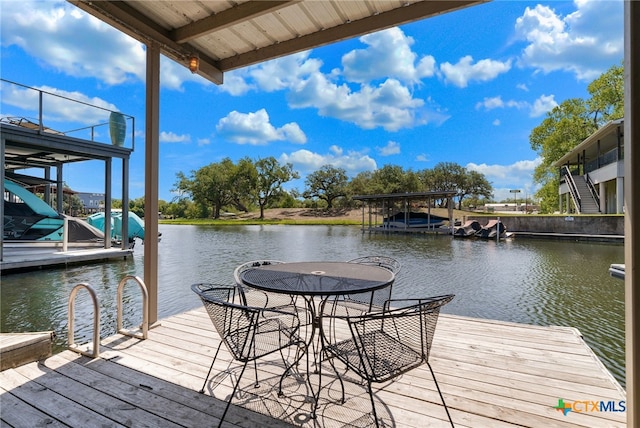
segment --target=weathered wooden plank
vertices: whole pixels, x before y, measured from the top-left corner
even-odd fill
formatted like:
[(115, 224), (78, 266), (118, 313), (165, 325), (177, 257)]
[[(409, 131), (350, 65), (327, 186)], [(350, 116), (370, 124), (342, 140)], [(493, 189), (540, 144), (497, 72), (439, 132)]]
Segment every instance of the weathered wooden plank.
[(0, 334), (0, 371), (15, 367), (45, 358), (51, 355), (52, 351), (53, 331), (45, 332), (19, 333), (4, 333)]
[(34, 406), (18, 398), (0, 386), (0, 400), (1, 404), (0, 419), (2, 422), (0, 426), (17, 427), (45, 426), (52, 428), (67, 427), (69, 426), (51, 417)]
[[(177, 427), (184, 426), (173, 421), (174, 412), (163, 406), (167, 403), (160, 403), (143, 389), (132, 390), (128, 385), (123, 384), (105, 376), (94, 376), (92, 372), (58, 357), (54, 356), (47, 359), (44, 364), (31, 364), (17, 368), (16, 372), (32, 379), (36, 379), (39, 384), (72, 401), (78, 405), (99, 413), (118, 423), (128, 426), (148, 427), (155, 426)], [(147, 399), (146, 408), (143, 410), (138, 406)]]
[(0, 372), (0, 381), (3, 387), (16, 397), (35, 406), (41, 411), (47, 415), (46, 420), (34, 420), (33, 424), (27, 426), (35, 426), (46, 423), (49, 419), (53, 419), (75, 427), (102, 426), (123, 426), (97, 412), (82, 406), (78, 406), (72, 401), (60, 395), (41, 384), (35, 379), (31, 379), (16, 372), (14, 368), (13, 369)]
[[(164, 379), (148, 375), (138, 370), (135, 370), (109, 360), (99, 359), (95, 360), (69, 352), (63, 352), (59, 357), (120, 381), (128, 384), (133, 387), (142, 387), (174, 402), (176, 406), (187, 406), (214, 417), (222, 413), (225, 403), (206, 394), (200, 394), (194, 390), (181, 387)], [(235, 416), (244, 422), (238, 426), (246, 426), (251, 420), (259, 426), (270, 427), (285, 427), (290, 425), (261, 414), (252, 414), (248, 416), (240, 412)]]

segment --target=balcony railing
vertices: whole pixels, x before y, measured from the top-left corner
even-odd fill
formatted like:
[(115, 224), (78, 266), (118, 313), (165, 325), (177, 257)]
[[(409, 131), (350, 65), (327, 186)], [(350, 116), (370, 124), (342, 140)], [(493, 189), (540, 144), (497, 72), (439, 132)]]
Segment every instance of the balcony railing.
[[(52, 89), (48, 90), (31, 87), (0, 78), (2, 96), (0, 100), (0, 122), (36, 130), (42, 133), (53, 133), (86, 140), (98, 143), (112, 144), (133, 150), (135, 146), (135, 117), (119, 112), (115, 106), (101, 100), (89, 100), (83, 101), (72, 97), (82, 98), (80, 93), (54, 93)], [(97, 105), (90, 102), (102, 104)]]
[(618, 158), (623, 159), (624, 155), (623, 146), (620, 151), (620, 157), (618, 157), (618, 148), (615, 148), (603, 154), (598, 158), (586, 163), (585, 166), (585, 174), (592, 172), (607, 165), (618, 162)]

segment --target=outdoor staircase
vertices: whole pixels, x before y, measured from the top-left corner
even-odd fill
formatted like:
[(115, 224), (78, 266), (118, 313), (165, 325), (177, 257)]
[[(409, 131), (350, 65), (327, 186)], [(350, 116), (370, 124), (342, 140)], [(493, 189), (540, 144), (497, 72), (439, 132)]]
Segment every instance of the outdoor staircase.
[(579, 212), (581, 214), (599, 214), (600, 212), (598, 203), (593, 196), (590, 191), (587, 183), (583, 176), (574, 176), (574, 183), (580, 197), (580, 203), (574, 200), (575, 206), (580, 207)]

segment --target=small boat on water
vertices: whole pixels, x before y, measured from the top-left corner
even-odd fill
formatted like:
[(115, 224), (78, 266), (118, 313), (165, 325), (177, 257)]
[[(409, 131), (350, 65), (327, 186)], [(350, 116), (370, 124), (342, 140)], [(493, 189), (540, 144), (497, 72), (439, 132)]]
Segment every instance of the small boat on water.
[(435, 228), (444, 225), (449, 219), (444, 217), (422, 212), (400, 212), (392, 216), (385, 218), (383, 222), (383, 227), (390, 228)]
[(483, 226), (476, 220), (467, 220), (464, 225), (454, 228), (453, 237), (462, 238), (494, 239), (498, 238), (503, 239), (513, 237), (513, 232), (507, 232), (506, 227), (503, 222), (496, 220), (489, 220), (487, 224)]
[(511, 237), (513, 234), (507, 232), (506, 228), (503, 222), (493, 219), (495, 220), (489, 220), (489, 222), (478, 231), (474, 236), (478, 238), (485, 239), (507, 238)]
[(454, 227), (453, 237), (460, 237), (465, 238), (474, 237), (482, 228), (481, 224), (476, 220), (467, 220), (462, 226)]

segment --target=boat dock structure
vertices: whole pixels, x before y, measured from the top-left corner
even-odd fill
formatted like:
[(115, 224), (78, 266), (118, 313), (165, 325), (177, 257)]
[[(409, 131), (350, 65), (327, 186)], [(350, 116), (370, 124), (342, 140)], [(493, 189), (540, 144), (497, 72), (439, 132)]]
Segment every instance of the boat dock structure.
[[(131, 426), (196, 427), (217, 425), (231, 390), (231, 377), (235, 381), (242, 368), (223, 347), (203, 394), (198, 394), (220, 339), (203, 307), (161, 320), (145, 340), (117, 334), (101, 340), (99, 357), (93, 358), (68, 350), (38, 361), (0, 372), (1, 422), (10, 426)], [(472, 428), (541, 427), (626, 427), (625, 391), (586, 344), (577, 329), (565, 327), (543, 327), (441, 314), (436, 329), (430, 360), (455, 426)], [(259, 389), (254, 387), (253, 367), (246, 371), (224, 423), (225, 427), (372, 427), (369, 397), (364, 384), (338, 364), (337, 369), (345, 382), (346, 402), (340, 404), (340, 386), (331, 370), (324, 370), (317, 420), (310, 419), (311, 403), (302, 368), (284, 379), (283, 397), (278, 397), (277, 384), (284, 367), (277, 353), (258, 360)], [(374, 384), (376, 407), (386, 426), (399, 427), (450, 426), (428, 367), (424, 365), (388, 383)]]
[[(457, 193), (453, 191), (430, 191), (426, 192), (396, 193), (364, 195), (355, 195), (351, 199), (362, 202), (362, 231), (372, 233), (427, 233), (452, 234), (454, 222), (453, 213), (453, 203), (452, 199)], [(447, 218), (432, 215), (429, 208), (435, 205), (436, 201), (442, 201), (447, 200), (448, 214)], [(444, 222), (448, 222), (448, 227), (441, 227)], [(421, 207), (427, 207), (425, 212)]]
[(113, 260), (124, 259), (133, 256), (133, 249), (111, 248), (106, 249), (97, 247), (91, 248), (69, 248), (66, 252), (59, 248), (50, 246), (38, 247), (31, 244), (25, 248), (20, 248), (14, 247), (5, 249), (3, 260), (0, 263), (0, 273), (1, 275), (28, 270), (36, 270), (45, 268), (62, 267), (77, 264), (84, 264), (95, 263)]

